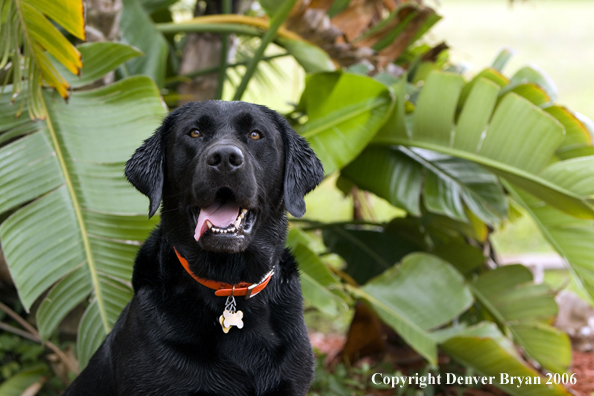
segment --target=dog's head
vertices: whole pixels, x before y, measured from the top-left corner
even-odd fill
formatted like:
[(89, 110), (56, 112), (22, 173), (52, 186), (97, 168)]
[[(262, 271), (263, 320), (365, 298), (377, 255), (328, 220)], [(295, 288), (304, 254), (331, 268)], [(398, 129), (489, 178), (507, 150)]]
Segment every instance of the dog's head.
[(206, 251), (233, 253), (243, 252), (253, 241), (270, 239), (270, 229), (284, 236), (286, 230), (279, 231), (279, 227), (286, 227), (284, 212), (286, 208), (293, 216), (300, 217), (305, 213), (304, 196), (319, 184), (323, 177), (322, 165), (304, 139), (295, 133), (283, 117), (265, 107), (241, 102), (206, 101), (187, 104), (169, 114), (158, 130), (139, 147), (126, 165), (125, 174), (133, 185), (150, 199), (149, 216), (153, 216), (163, 200), (162, 223), (175, 243), (192, 244)]

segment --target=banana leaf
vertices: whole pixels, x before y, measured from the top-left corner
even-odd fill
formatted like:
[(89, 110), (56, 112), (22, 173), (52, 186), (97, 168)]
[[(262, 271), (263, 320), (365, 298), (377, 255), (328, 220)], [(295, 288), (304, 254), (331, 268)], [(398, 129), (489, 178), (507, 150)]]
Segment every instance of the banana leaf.
[(389, 115), (393, 104), (393, 94), (386, 86), (368, 77), (347, 73), (335, 72), (309, 75), (306, 79), (306, 86), (297, 109), (307, 115), (308, 119), (306, 123), (297, 129), (298, 133), (307, 140), (324, 165), (325, 174), (328, 175), (342, 168), (356, 157), (365, 147), (384, 123)]
[(392, 327), (407, 343), (432, 364), (437, 364), (437, 347), (438, 339), (432, 331), (449, 322), (469, 308), (473, 301), (472, 295), (461, 274), (448, 263), (434, 256), (424, 253), (414, 253), (405, 257), (400, 265), (395, 265), (360, 288), (347, 287), (354, 295), (368, 302), (383, 321)]
[(158, 31), (154, 24), (140, 2), (140, 0), (123, 0), (123, 8), (120, 21), (121, 37), (121, 42), (130, 45), (139, 49), (144, 53), (144, 56), (129, 60), (125, 65), (128, 74), (133, 75), (141, 74), (150, 76), (158, 87), (163, 88), (166, 71), (168, 52), (168, 45), (162, 33)]
[[(526, 364), (518, 355), (510, 341), (501, 333), (494, 323), (488, 322), (482, 322), (445, 339), (440, 341), (440, 348), (466, 367), (474, 369), (480, 376), (494, 376), (493, 384), (507, 393), (514, 396), (570, 396), (571, 393), (559, 385), (546, 385), (547, 378), (542, 376), (534, 369)], [(513, 384), (505, 381), (505, 375), (516, 377), (521, 377), (524, 381), (524, 385), (518, 386), (517, 378)], [(526, 377), (531, 377), (532, 384), (525, 384)]]
[(575, 276), (591, 297), (594, 299), (594, 243), (594, 221), (585, 219), (577, 219), (547, 204), (541, 200), (511, 185), (505, 185), (515, 201), (526, 211), (535, 222), (542, 234), (551, 245), (563, 258), (568, 268)]
[[(45, 112), (41, 95), (41, 84), (46, 84), (53, 88), (66, 100), (69, 96), (69, 84), (50, 62), (49, 54), (73, 74), (79, 74), (82, 66), (81, 55), (56, 26), (60, 26), (75, 37), (85, 40), (84, 10), (82, 0), (64, 0), (59, 4), (52, 0), (24, 0), (17, 2), (11, 1), (1, 2), (0, 38), (3, 44), (0, 54), (0, 68), (4, 68), (10, 59), (13, 83), (10, 88), (15, 99), (23, 87), (27, 89), (27, 93), (21, 96), (21, 102), (26, 100), (30, 115), (35, 118), (44, 118)], [(20, 66), (23, 62), (27, 65), (24, 75)], [(26, 84), (21, 80), (29, 80)]]
[[(483, 77), (474, 81), (456, 121), (456, 111), (463, 87), (463, 78), (451, 73), (431, 72), (421, 92), (411, 119), (407, 122), (402, 105), (395, 106), (397, 113), (393, 124), (383, 128), (374, 139), (374, 143), (406, 145), (428, 149), (475, 162), (511, 183), (544, 200), (549, 204), (576, 217), (594, 218), (594, 210), (588, 197), (553, 183), (541, 176), (565, 138), (564, 128), (556, 119), (514, 92), (507, 93), (498, 101), (500, 86)], [(397, 101), (404, 101), (403, 90), (397, 90)]]
[(475, 296), (500, 324), (508, 328), (515, 341), (524, 348), (528, 355), (540, 363), (545, 369), (562, 374), (567, 371), (571, 362), (571, 344), (567, 335), (550, 325), (558, 312), (553, 290), (546, 284), (534, 284), (530, 270), (520, 265), (511, 265), (498, 268), (480, 275), (473, 283), (471, 288)]
[[(428, 150), (398, 146), (387, 146), (371, 145), (340, 173), (361, 188), (370, 191), (387, 200), (395, 206), (403, 208), (413, 215), (420, 215), (421, 197), (424, 196), (424, 205), (430, 212), (447, 216), (458, 221), (470, 222), (466, 213), (466, 207), (485, 223), (493, 225), (499, 223), (506, 217), (508, 207), (507, 200), (496, 176), (473, 162)], [(375, 169), (372, 174), (369, 169)]]
[(335, 316), (341, 311), (343, 311), (347, 308), (345, 302), (346, 295), (342, 291), (342, 286), (337, 278), (326, 266), (314, 251), (311, 250), (308, 243), (306, 242), (308, 238), (304, 232), (294, 227), (289, 233), (286, 244), (291, 250), (299, 264), (300, 278), (303, 295), (306, 301), (313, 306), (328, 315)]
[[(38, 298), (44, 296), (37, 314), (38, 325), (42, 339), (47, 339), (70, 310), (90, 297), (90, 302), (79, 327), (78, 352), (81, 367), (85, 366), (95, 349), (110, 330), (120, 312), (131, 296), (130, 282), (132, 266), (137, 249), (157, 220), (147, 221), (147, 200), (132, 188), (123, 176), (124, 163), (145, 138), (156, 128), (165, 112), (156, 85), (146, 76), (135, 76), (96, 90), (73, 92), (68, 105), (54, 93), (45, 90), (42, 97), (47, 116), (44, 122), (3, 117), (0, 137), (26, 127), (27, 132), (0, 148), (0, 188), (8, 199), (2, 201), (0, 212), (10, 214), (0, 227), (0, 234), (6, 259), (23, 305), (28, 310)], [(0, 114), (14, 112), (5, 93), (0, 101)]]

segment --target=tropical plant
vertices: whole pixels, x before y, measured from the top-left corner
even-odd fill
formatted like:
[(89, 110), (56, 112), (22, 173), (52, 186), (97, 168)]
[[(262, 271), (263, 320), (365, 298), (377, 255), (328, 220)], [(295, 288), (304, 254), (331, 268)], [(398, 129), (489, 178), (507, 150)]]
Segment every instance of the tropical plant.
[[(48, 340), (66, 315), (81, 303), (85, 308), (78, 330), (77, 355), (82, 368), (101, 342), (130, 297), (131, 266), (138, 247), (158, 220), (146, 218), (147, 202), (126, 183), (122, 166), (135, 147), (154, 130), (165, 113), (161, 97), (173, 108), (183, 100), (177, 89), (180, 82), (210, 75), (218, 81), (217, 94), (221, 97), (229, 68), (244, 71), (236, 89), (226, 95), (241, 100), (262, 60), (291, 55), (308, 74), (300, 101), (286, 117), (322, 159), (327, 176), (338, 176), (336, 186), (362, 206), (368, 205), (360, 193), (361, 189), (385, 199), (405, 214), (384, 223), (358, 215), (348, 222), (292, 221), (287, 243), (300, 263), (302, 288), (307, 304), (332, 318), (362, 300), (430, 365), (438, 364), (438, 350), (444, 351), (461, 364), (481, 374), (539, 376), (545, 371), (566, 373), (572, 360), (568, 337), (550, 326), (557, 309), (550, 287), (534, 284), (530, 272), (522, 266), (498, 267), (490, 240), (492, 229), (510, 220), (510, 206), (532, 217), (553, 247), (563, 256), (589, 293), (594, 297), (594, 221), (594, 153), (591, 122), (554, 103), (557, 95), (547, 76), (535, 68), (525, 67), (508, 79), (501, 72), (509, 56), (505, 52), (488, 68), (467, 82), (447, 60), (446, 46), (419, 45), (419, 39), (440, 19), (433, 10), (419, 2), (384, 1), (380, 13), (366, 1), (259, 1), (262, 10), (248, 11), (246, 15), (216, 14), (174, 24), (169, 0), (125, 0), (120, 25), (121, 41), (73, 45), (60, 32), (63, 54), (36, 38), (53, 29), (39, 19), (47, 15), (76, 37), (84, 39), (82, 18), (67, 22), (55, 16), (54, 2), (23, 0), (0, 1), (0, 34), (18, 41), (2, 51), (1, 75), (8, 85), (0, 98), (0, 185), (2, 189), (0, 238), (11, 274), (25, 310), (40, 302), (35, 315), (41, 339)], [(180, 75), (178, 69), (187, 33), (221, 33), (226, 44), (228, 34), (259, 38), (259, 44), (241, 52), (232, 64), (224, 50), (218, 67)], [(568, 395), (564, 387), (540, 385), (521, 387), (498, 385), (513, 395)], [(70, 0), (59, 3), (72, 16), (83, 6), (81, 0)], [(67, 62), (72, 51), (82, 56), (82, 69)], [(115, 71), (115, 82), (101, 87), (105, 75)], [(225, 11), (231, 10), (231, 1), (222, 1)], [(340, 257), (340, 266), (327, 253)], [(277, 52), (266, 52), (274, 43)]]

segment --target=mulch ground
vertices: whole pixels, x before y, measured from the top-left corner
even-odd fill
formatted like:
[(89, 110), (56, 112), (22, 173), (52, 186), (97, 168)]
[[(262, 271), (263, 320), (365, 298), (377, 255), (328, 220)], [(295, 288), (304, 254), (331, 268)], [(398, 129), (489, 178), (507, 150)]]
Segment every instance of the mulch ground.
[(591, 396), (594, 391), (594, 352), (581, 352), (573, 350), (573, 361), (572, 372), (576, 374), (577, 381), (576, 384), (571, 386), (571, 388), (577, 396)]

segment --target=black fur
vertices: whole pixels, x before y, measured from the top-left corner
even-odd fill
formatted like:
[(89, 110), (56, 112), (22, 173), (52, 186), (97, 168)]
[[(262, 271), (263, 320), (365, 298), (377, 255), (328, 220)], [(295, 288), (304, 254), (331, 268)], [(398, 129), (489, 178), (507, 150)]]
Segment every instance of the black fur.
[[(322, 180), (323, 172), (321, 164), (304, 139), (297, 135), (282, 117), (267, 108), (240, 102), (206, 101), (187, 105), (171, 113), (156, 132), (134, 154), (126, 165), (126, 175), (132, 184), (150, 199), (150, 216), (156, 212), (162, 200), (161, 222), (139, 251), (134, 267), (133, 280), (134, 296), (122, 313), (113, 329), (83, 371), (66, 392), (65, 396), (82, 395), (170, 395), (174, 396), (255, 395), (282, 396), (305, 395), (313, 376), (313, 356), (302, 314), (302, 299), (297, 268), (294, 259), (284, 247), (287, 228), (285, 208), (295, 216), (302, 216), (306, 208), (302, 198)], [(217, 321), (224, 309), (226, 297), (215, 297), (214, 291), (199, 284), (185, 271), (174, 253), (174, 247), (187, 259), (193, 272), (200, 277), (229, 283), (258, 282), (274, 265), (275, 273), (267, 287), (252, 299), (236, 298), (237, 308), (243, 312), (244, 329), (233, 328), (225, 335)], [(250, 209), (250, 220), (241, 236), (217, 236), (207, 231), (197, 243), (193, 237), (197, 211), (219, 200), (234, 199), (240, 207)], [(245, 162), (234, 171), (220, 171), (206, 164), (206, 153), (225, 145), (232, 145), (243, 152)], [(249, 133), (255, 130), (262, 136), (259, 140), (249, 139)], [(200, 138), (190, 137), (191, 130), (200, 130)]]

